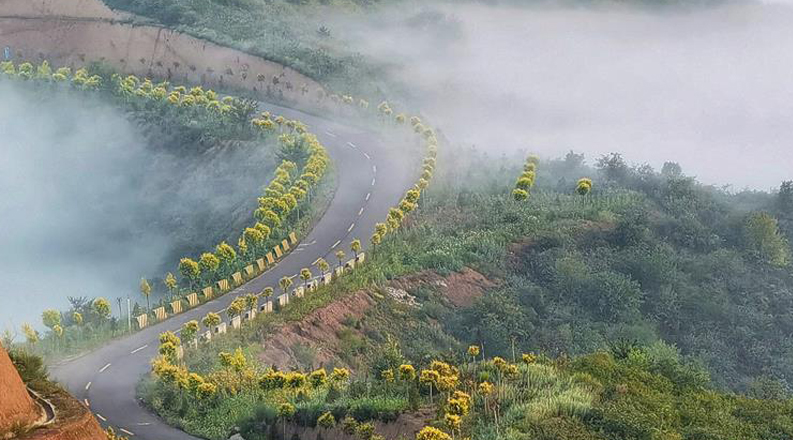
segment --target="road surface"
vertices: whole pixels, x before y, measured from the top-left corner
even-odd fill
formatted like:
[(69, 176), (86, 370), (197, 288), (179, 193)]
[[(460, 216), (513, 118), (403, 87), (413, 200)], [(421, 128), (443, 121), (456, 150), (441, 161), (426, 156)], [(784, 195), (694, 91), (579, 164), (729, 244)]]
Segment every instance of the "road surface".
[(415, 173), (404, 158), (398, 157), (397, 148), (388, 148), (373, 134), (290, 109), (262, 103), (262, 109), (303, 121), (318, 136), (330, 155), (337, 172), (337, 190), (327, 210), (307, 237), (303, 237), (298, 247), (282, 259), (278, 265), (230, 293), (126, 337), (111, 342), (99, 349), (79, 358), (50, 368), (52, 376), (61, 383), (77, 398), (88, 406), (104, 427), (112, 426), (123, 434), (135, 439), (158, 440), (180, 440), (198, 438), (170, 426), (141, 406), (136, 397), (136, 386), (142, 376), (150, 372), (150, 362), (157, 354), (159, 334), (165, 331), (177, 331), (186, 321), (199, 320), (209, 312), (222, 311), (237, 295), (261, 292), (266, 286), (273, 286), (278, 292), (277, 284), (280, 277), (296, 275), (302, 268), (311, 267), (318, 257), (324, 257), (332, 265), (336, 260), (333, 254), (340, 248), (350, 255), (349, 244), (353, 238), (359, 238), (365, 247), (377, 221), (384, 221), (390, 207), (394, 206), (415, 180)]

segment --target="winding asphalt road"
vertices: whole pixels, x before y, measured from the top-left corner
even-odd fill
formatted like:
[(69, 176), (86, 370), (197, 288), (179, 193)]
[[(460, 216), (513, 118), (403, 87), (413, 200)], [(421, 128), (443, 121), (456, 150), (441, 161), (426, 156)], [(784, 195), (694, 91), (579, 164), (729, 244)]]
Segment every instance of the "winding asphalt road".
[(365, 247), (374, 229), (374, 224), (385, 219), (389, 208), (395, 205), (414, 180), (414, 172), (394, 147), (388, 148), (374, 134), (345, 126), (295, 110), (262, 103), (262, 109), (303, 121), (321, 139), (334, 163), (337, 175), (337, 189), (330, 205), (310, 234), (302, 239), (300, 245), (271, 269), (228, 294), (126, 337), (112, 342), (82, 357), (51, 368), (51, 374), (77, 398), (88, 406), (104, 427), (111, 426), (130, 437), (151, 440), (180, 440), (197, 438), (166, 424), (141, 406), (136, 397), (136, 386), (142, 376), (150, 372), (150, 362), (157, 354), (159, 334), (165, 331), (177, 331), (186, 321), (199, 320), (208, 313), (224, 310), (235, 297), (241, 294), (258, 293), (268, 286), (276, 287), (280, 277), (296, 275), (302, 268), (311, 267), (320, 256), (331, 262), (336, 261), (333, 254), (340, 248), (350, 255), (349, 244), (354, 238), (360, 238)]

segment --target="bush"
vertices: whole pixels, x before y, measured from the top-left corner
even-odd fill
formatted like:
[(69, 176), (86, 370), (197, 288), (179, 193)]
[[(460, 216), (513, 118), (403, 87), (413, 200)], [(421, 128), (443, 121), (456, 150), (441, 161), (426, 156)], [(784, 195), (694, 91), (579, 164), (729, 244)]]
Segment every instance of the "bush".
[(43, 359), (39, 356), (31, 353), (22, 349), (13, 349), (8, 352), (10, 359), (24, 382), (34, 388), (38, 385), (45, 384), (48, 380), (48, 373), (44, 364)]

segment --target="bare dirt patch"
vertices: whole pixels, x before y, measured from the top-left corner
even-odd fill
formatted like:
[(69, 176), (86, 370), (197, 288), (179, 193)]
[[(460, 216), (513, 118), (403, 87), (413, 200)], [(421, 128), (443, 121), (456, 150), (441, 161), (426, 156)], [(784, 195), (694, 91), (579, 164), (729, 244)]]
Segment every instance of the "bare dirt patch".
[(465, 268), (460, 272), (452, 273), (447, 276), (442, 276), (432, 271), (424, 271), (401, 278), (392, 282), (395, 287), (408, 291), (415, 289), (422, 285), (427, 285), (436, 288), (454, 307), (468, 307), (478, 298), (482, 296), (486, 290), (498, 285), (480, 273), (470, 268)]
[[(264, 341), (264, 349), (259, 358), (264, 365), (273, 365), (281, 369), (289, 369), (301, 366), (303, 355), (299, 352), (307, 350), (311, 352), (313, 367), (330, 364), (340, 365), (345, 343), (339, 335), (343, 331), (358, 337), (365, 337), (364, 333), (349, 324), (362, 320), (376, 302), (367, 291), (361, 291), (340, 299), (327, 306), (312, 312), (302, 321), (285, 325)], [(478, 272), (467, 268), (460, 272), (443, 276), (431, 271), (426, 271), (400, 278), (389, 283), (390, 288), (405, 291), (409, 291), (425, 285), (438, 290), (455, 307), (468, 307), (487, 290), (497, 285)]]
[(106, 435), (90, 411), (65, 391), (58, 389), (43, 396), (55, 406), (57, 416), (53, 424), (33, 431), (19, 440), (106, 440)]
[(244, 89), (261, 98), (275, 99), (288, 103), (315, 106), (318, 90), (325, 90), (315, 81), (289, 67), (252, 55), (158, 26), (141, 25), (123, 21), (129, 16), (112, 11), (98, 0), (0, 0), (0, 47), (10, 47), (12, 61), (38, 63), (45, 59), (55, 66), (82, 67), (93, 61), (104, 63), (123, 73), (147, 77), (166, 79), (176, 83), (195, 84), (221, 89)]
[[(44, 427), (26, 432), (17, 438), (24, 440), (105, 440), (106, 436), (90, 411), (74, 399), (66, 392), (57, 387), (48, 387), (53, 388), (42, 393), (44, 398), (54, 405), (56, 418), (53, 423)], [(29, 395), (25, 385), (4, 349), (0, 345), (0, 390), (3, 394), (0, 398), (0, 438), (4, 438), (13, 426), (31, 426), (35, 423), (43, 422), (41, 410)]]
[(264, 344), (264, 350), (260, 357), (261, 362), (267, 365), (274, 365), (281, 369), (287, 369), (299, 366), (299, 355), (296, 351), (298, 347), (309, 347), (314, 353), (313, 362), (317, 365), (324, 365), (330, 362), (337, 362), (340, 354), (340, 339), (338, 334), (342, 329), (349, 328), (343, 322), (360, 319), (375, 302), (367, 292), (361, 291), (345, 297), (311, 313), (301, 321), (286, 325), (279, 330), (275, 335), (268, 337)]
[(7, 16), (44, 17), (42, 16), (59, 17), (84, 18), (119, 19), (124, 15), (117, 14), (100, 1), (96, 0), (0, 0), (0, 15)]

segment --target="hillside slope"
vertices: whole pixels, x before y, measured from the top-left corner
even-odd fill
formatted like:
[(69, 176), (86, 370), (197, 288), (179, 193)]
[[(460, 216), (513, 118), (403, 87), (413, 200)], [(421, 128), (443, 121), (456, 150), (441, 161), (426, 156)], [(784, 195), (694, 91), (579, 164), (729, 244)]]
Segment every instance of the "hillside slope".
[(0, 437), (5, 432), (9, 431), (15, 426), (27, 426), (33, 423), (41, 417), (40, 410), (33, 401), (27, 391), (24, 384), (4, 348), (0, 347), (0, 390), (2, 390), (2, 399), (0, 399)]

